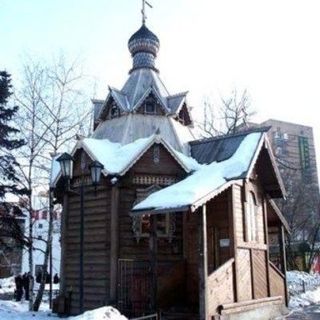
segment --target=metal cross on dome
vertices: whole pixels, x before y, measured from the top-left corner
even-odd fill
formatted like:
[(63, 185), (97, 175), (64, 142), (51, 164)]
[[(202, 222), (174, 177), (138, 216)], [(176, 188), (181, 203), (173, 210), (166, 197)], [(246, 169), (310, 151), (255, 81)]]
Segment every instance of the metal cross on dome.
[(147, 3), (147, 6), (150, 6), (148, 7), (153, 8), (151, 4), (147, 1), (146, 0), (142, 0), (142, 11), (141, 9), (142, 17), (142, 24), (144, 25), (146, 21), (147, 17), (145, 11), (145, 6)]

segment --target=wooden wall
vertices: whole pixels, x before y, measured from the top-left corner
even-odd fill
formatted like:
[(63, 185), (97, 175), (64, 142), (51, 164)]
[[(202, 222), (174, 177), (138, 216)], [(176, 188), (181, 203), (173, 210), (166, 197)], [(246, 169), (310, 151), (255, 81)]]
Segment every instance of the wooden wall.
[[(266, 212), (266, 198), (262, 188), (257, 179), (253, 179), (241, 184), (237, 184), (227, 190), (207, 204), (208, 242), (208, 260), (209, 268), (208, 283), (209, 315), (217, 314), (219, 305), (235, 302), (241, 302), (265, 298), (269, 296), (280, 295), (284, 296), (284, 282), (280, 275), (277, 271), (269, 269), (268, 248), (267, 244), (268, 236), (265, 234), (267, 229), (265, 224)], [(212, 246), (210, 243), (210, 226), (216, 226), (223, 236), (216, 239), (218, 241), (223, 238), (230, 238), (230, 250), (225, 250), (225, 248), (219, 248), (219, 256), (225, 265), (216, 265), (214, 269), (210, 271), (210, 255), (212, 255)], [(255, 211), (256, 225), (256, 238), (251, 240), (246, 236), (247, 206), (248, 194), (250, 191), (254, 194), (256, 201)], [(228, 212), (228, 198), (230, 206), (230, 197), (232, 200), (231, 216)], [(231, 261), (234, 268), (231, 268)]]
[[(111, 190), (112, 186), (108, 177), (103, 179), (95, 194), (92, 187), (85, 187), (84, 204), (84, 222), (85, 226), (84, 239), (84, 306), (85, 310), (99, 307), (109, 303), (110, 291), (110, 248)], [(186, 174), (183, 169), (162, 145), (157, 145), (159, 149), (159, 162), (154, 162), (154, 152), (152, 147), (139, 159), (125, 176), (120, 178), (118, 183), (119, 193), (119, 255), (116, 259), (130, 259), (141, 262), (148, 262), (150, 257), (148, 239), (144, 238), (137, 242), (132, 229), (132, 217), (129, 215), (136, 199), (136, 189), (149, 187), (150, 185), (133, 184), (133, 179), (136, 174), (157, 177), (167, 176), (173, 179), (179, 179)], [(64, 274), (63, 279), (63, 293), (72, 292), (71, 314), (79, 314), (80, 229), (80, 195), (69, 192), (65, 202), (66, 207), (63, 226), (63, 242), (62, 255), (64, 259), (62, 269)], [(184, 266), (180, 266), (183, 260), (182, 229), (182, 214), (173, 214), (175, 222), (175, 232), (171, 242), (164, 238), (159, 238), (157, 260), (166, 264), (159, 267), (159, 278), (162, 282), (158, 284), (163, 293), (165, 285), (170, 282), (163, 274), (173, 274), (177, 280), (183, 274)], [(74, 177), (70, 185), (79, 192), (81, 169), (81, 158), (87, 165), (85, 172), (85, 184), (90, 185), (91, 181), (89, 174), (88, 165), (91, 161), (80, 149), (75, 156)]]
[[(84, 200), (84, 224), (85, 228), (84, 235), (84, 308), (89, 309), (104, 305), (108, 301), (109, 293), (108, 289), (109, 283), (110, 237), (110, 233), (106, 231), (110, 223), (110, 190), (105, 185), (98, 188), (96, 196), (92, 187), (86, 192)], [(66, 228), (64, 250), (64, 282), (65, 292), (72, 291), (72, 296), (71, 313), (76, 315), (79, 311), (79, 275), (80, 224), (80, 200), (78, 195), (70, 195), (68, 203), (68, 214), (66, 222)]]

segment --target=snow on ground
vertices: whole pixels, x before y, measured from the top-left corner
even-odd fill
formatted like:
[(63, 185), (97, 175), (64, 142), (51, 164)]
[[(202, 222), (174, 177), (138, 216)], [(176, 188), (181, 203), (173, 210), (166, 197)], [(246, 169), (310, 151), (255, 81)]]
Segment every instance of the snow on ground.
[[(41, 320), (58, 319), (57, 315), (51, 313), (48, 304), (41, 303), (40, 312), (28, 312), (28, 302), (26, 301), (21, 302), (7, 301), (0, 300), (0, 320), (8, 320), (6, 319), (14, 320)], [(65, 318), (63, 319), (70, 320), (127, 320), (127, 318), (121, 315), (118, 310), (117, 310), (112, 307), (103, 307), (101, 308), (86, 312), (83, 314), (78, 316)]]
[(51, 319), (54, 317), (51, 313), (48, 304), (41, 303), (40, 312), (28, 312), (28, 302), (26, 301), (21, 302), (9, 301), (0, 300), (0, 319), (7, 320), (32, 320), (30, 319), (39, 320)]
[(67, 319), (74, 320), (127, 320), (127, 318), (120, 314), (118, 310), (112, 307), (103, 307), (101, 308), (86, 312), (83, 314), (75, 317), (71, 317)]
[[(305, 272), (297, 271), (291, 271), (287, 273), (287, 278), (288, 288), (290, 295), (289, 309), (296, 309), (314, 304), (320, 304), (320, 275), (316, 274), (312, 275)], [(303, 292), (305, 289), (305, 293)]]
[(6, 278), (0, 279), (0, 294), (13, 293), (15, 289), (15, 284), (14, 277), (8, 277), (10, 278)]

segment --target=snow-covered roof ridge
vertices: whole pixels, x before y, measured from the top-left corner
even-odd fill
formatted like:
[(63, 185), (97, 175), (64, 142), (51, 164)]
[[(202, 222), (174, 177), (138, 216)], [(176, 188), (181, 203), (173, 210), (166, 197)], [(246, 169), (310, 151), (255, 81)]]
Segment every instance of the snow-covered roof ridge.
[(133, 212), (138, 211), (161, 211), (170, 209), (178, 211), (182, 208), (188, 207), (194, 210), (209, 198), (215, 196), (217, 192), (221, 192), (233, 183), (240, 179), (247, 178), (250, 174), (249, 170), (256, 158), (262, 141), (264, 140), (264, 134), (260, 132), (256, 132), (247, 135), (241, 143), (236, 151), (231, 158), (221, 162), (214, 162), (207, 165), (203, 165), (191, 175), (177, 183), (152, 194), (133, 208)]

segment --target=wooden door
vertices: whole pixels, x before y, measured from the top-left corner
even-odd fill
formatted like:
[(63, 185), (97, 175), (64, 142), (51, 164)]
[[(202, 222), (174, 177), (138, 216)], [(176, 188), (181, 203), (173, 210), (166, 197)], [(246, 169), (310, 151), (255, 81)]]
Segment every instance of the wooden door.
[(208, 273), (211, 274), (219, 265), (219, 250), (218, 241), (219, 237), (218, 232), (218, 228), (216, 227), (209, 227), (208, 230), (208, 236), (207, 234), (208, 240)]

